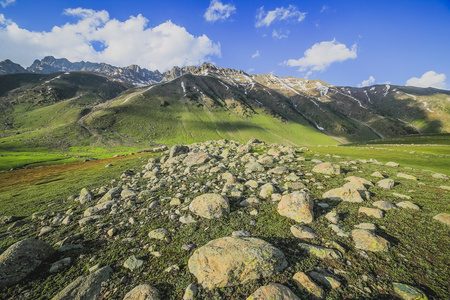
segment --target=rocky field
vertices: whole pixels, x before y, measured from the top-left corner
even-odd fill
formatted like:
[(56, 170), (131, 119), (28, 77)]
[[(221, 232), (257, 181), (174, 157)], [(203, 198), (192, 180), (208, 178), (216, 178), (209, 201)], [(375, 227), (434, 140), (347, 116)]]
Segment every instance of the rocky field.
[(447, 175), (424, 170), (411, 169), (393, 162), (383, 164), (371, 158), (354, 160), (334, 155), (319, 155), (305, 148), (294, 148), (252, 140), (245, 144), (221, 140), (163, 149), (145, 161), (141, 156), (142, 168), (128, 169), (105, 186), (81, 190), (78, 195), (67, 195), (66, 199), (56, 199), (58, 210), (39, 212), (27, 217), (3, 216), (0, 220), (0, 298), (5, 299), (346, 299), (448, 299), (450, 295), (450, 214), (449, 205), (450, 186)]

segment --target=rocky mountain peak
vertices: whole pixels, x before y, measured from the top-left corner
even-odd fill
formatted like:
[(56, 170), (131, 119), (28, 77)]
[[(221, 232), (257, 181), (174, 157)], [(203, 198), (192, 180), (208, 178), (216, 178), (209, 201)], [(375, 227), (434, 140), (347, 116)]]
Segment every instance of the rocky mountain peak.
[(5, 60), (0, 62), (0, 75), (7, 74), (26, 73), (26, 70), (18, 64), (15, 63), (8, 59)]

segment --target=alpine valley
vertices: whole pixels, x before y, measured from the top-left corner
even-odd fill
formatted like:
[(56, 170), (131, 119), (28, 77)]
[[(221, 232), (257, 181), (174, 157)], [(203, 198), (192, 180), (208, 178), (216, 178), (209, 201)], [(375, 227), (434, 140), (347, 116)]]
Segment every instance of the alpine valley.
[(383, 84), (358, 88), (332, 85), (321, 81), (263, 74), (257, 75), (205, 63), (200, 66), (175, 67), (163, 73), (134, 66), (125, 67), (44, 57), (26, 69), (8, 59), (0, 63), (0, 299), (116, 299), (120, 300), (201, 299), (450, 299), (450, 221), (449, 201), (450, 149), (450, 91)]

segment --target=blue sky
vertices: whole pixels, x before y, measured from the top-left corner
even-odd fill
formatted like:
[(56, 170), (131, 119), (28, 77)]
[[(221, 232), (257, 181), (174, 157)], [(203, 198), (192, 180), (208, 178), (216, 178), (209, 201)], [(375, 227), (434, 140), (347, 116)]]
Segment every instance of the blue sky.
[(399, 85), (431, 86), (448, 89), (450, 72), (450, 1), (383, 1), (270, 1), (238, 0), (177, 1), (173, 0), (157, 1), (114, 0), (96, 1), (72, 0), (0, 0), (0, 60), (10, 59), (26, 67), (35, 59), (40, 59), (47, 55), (67, 58), (72, 61), (82, 60), (104, 62), (119, 66), (134, 64), (150, 69), (166, 70), (175, 65), (197, 65), (205, 61), (212, 62), (219, 66), (239, 69), (256, 74), (272, 72), (276, 75), (318, 79), (337, 85), (361, 86), (387, 82)]

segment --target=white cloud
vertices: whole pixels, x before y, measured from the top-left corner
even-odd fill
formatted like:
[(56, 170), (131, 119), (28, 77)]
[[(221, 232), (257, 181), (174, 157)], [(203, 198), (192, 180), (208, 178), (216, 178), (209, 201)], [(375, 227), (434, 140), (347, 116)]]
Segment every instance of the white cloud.
[(327, 5), (323, 5), (321, 10), (320, 13), (322, 13), (328, 11), (330, 9)]
[[(103, 62), (118, 66), (124, 66), (135, 64), (153, 70), (158, 69), (162, 71), (170, 68), (175, 65), (181, 66), (201, 63), (205, 61), (209, 61), (212, 56), (221, 56), (220, 43), (214, 43), (205, 35), (196, 37), (189, 33), (185, 28), (168, 21), (154, 27), (147, 27), (148, 19), (140, 15), (131, 17), (123, 22), (114, 19), (110, 19), (107, 11), (96, 11), (88, 9), (78, 8), (74, 9), (65, 9), (64, 14), (78, 18), (75, 22), (53, 27), (51, 31), (36, 32), (21, 28), (14, 22), (0, 15), (0, 45), (9, 45), (5, 47), (0, 47), (0, 57), (8, 58), (25, 66), (30, 65), (35, 59), (50, 55), (67, 58), (72, 61), (82, 61)], [(100, 43), (105, 47), (97, 52), (92, 45)]]
[(367, 80), (363, 80), (362, 83), (361, 83), (356, 86), (361, 87), (365, 87), (370, 85), (374, 83), (375, 82), (375, 78), (372, 76), (370, 76)]
[(259, 50), (255, 50), (257, 51), (251, 56), (252, 59), (256, 58), (260, 56), (260, 54)]
[(2, 0), (4, 1), (0, 1), (0, 5), (4, 8), (10, 5), (15, 3), (17, 1), (15, 0)]
[(290, 32), (291, 31), (287, 30), (283, 32), (282, 30), (278, 30), (274, 29), (272, 32), (272, 37), (276, 39), (279, 39), (288, 38)]
[(306, 13), (300, 12), (295, 5), (289, 5), (287, 8), (283, 7), (277, 8), (274, 10), (266, 12), (264, 11), (264, 7), (260, 7), (257, 11), (255, 27), (265, 27), (263, 26), (269, 27), (274, 21), (289, 20), (300, 22), (305, 19)]
[(231, 14), (236, 12), (236, 9), (234, 5), (230, 4), (224, 4), (218, 0), (211, 0), (210, 5), (207, 9), (204, 15), (205, 20), (209, 22), (214, 22), (220, 20), (224, 21), (224, 20), (228, 19), (231, 15)]
[(443, 73), (439, 74), (434, 71), (429, 71), (425, 73), (419, 78), (415, 77), (410, 78), (406, 82), (406, 86), (413, 86), (426, 88), (428, 87), (432, 87), (442, 89), (446, 89), (446, 75)]
[(355, 59), (357, 56), (357, 44), (352, 45), (350, 49), (344, 44), (338, 42), (334, 39), (331, 41), (325, 41), (315, 44), (304, 52), (304, 56), (299, 59), (289, 59), (282, 64), (293, 67), (300, 67), (298, 71), (307, 72), (306, 76), (308, 76), (315, 71), (323, 72), (333, 63), (338, 62), (342, 62), (349, 59)]

